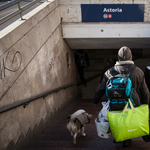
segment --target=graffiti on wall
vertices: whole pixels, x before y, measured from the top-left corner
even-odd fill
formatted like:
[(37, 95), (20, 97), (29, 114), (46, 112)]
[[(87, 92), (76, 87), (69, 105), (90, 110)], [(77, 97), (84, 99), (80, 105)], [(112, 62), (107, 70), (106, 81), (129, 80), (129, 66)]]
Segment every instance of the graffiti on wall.
[(64, 58), (65, 58), (62, 53), (62, 51), (59, 55), (53, 58), (52, 57), (49, 63), (49, 68), (50, 72), (54, 67), (56, 62), (57, 63), (58, 61), (58, 64), (63, 62)]
[(19, 69), (21, 65), (22, 59), (21, 53), (18, 51), (17, 50), (13, 56), (13, 58), (11, 64), (12, 65), (14, 65), (15, 61), (15, 59), (20, 59), (16, 61), (20, 62), (19, 63), (19, 66), (18, 64), (16, 68), (11, 68), (7, 66), (8, 59), (9, 53), (8, 51), (6, 57), (0, 60), (0, 78), (1, 80), (6, 77), (6, 70), (11, 72), (15, 72)]
[(49, 70), (52, 70), (53, 66), (54, 68), (55, 58), (51, 58), (49, 65)]

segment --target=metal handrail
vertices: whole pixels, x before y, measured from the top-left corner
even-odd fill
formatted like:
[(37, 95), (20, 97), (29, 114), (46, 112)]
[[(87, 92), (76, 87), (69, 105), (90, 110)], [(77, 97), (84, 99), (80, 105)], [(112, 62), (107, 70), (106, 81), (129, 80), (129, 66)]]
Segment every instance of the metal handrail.
[(60, 90), (65, 89), (76, 84), (77, 84), (77, 82), (73, 82), (73, 83), (68, 84), (55, 89), (51, 90), (35, 96), (28, 98), (12, 104), (5, 106), (1, 108), (0, 109), (0, 114), (15, 108), (20, 106), (23, 105), (24, 109), (29, 103), (29, 102), (33, 101), (42, 97), (44, 98), (45, 97), (49, 94), (51, 94), (55, 92), (58, 92)]
[[(23, 21), (22, 12), (24, 11), (31, 7), (37, 3), (41, 1), (42, 0), (35, 0), (32, 2), (31, 2), (28, 4), (22, 7), (20, 7), (20, 2), (24, 1), (22, 0), (14, 0), (12, 1), (7, 3), (0, 6), (0, 11), (4, 10), (11, 7), (12, 6), (16, 4), (18, 4), (18, 9), (20, 10), (17, 10), (8, 15), (3, 17), (3, 18), (0, 19), (0, 25), (11, 19), (19, 14), (20, 14), (21, 21), (22, 19)], [(48, 3), (48, 0), (47, 1)]]

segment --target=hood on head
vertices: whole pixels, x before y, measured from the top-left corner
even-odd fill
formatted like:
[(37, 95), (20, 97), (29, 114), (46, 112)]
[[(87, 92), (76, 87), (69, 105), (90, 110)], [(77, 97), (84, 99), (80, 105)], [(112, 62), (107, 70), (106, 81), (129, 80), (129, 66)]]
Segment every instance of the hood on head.
[(120, 61), (131, 60), (132, 60), (132, 53), (130, 49), (131, 48), (126, 47), (128, 46), (124, 46), (120, 48), (118, 52), (118, 58)]

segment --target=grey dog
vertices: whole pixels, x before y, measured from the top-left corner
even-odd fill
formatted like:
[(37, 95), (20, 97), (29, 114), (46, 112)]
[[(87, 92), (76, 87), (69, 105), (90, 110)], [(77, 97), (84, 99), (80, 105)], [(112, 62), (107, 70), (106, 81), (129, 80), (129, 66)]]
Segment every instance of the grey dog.
[(81, 109), (77, 111), (71, 115), (67, 117), (68, 121), (67, 126), (68, 130), (71, 132), (71, 136), (73, 136), (73, 143), (76, 144), (76, 138), (77, 134), (81, 133), (80, 132), (80, 128), (82, 131), (82, 136), (86, 136), (86, 133), (84, 133), (85, 126), (88, 122), (89, 123), (93, 116), (92, 115), (87, 113), (85, 110)]

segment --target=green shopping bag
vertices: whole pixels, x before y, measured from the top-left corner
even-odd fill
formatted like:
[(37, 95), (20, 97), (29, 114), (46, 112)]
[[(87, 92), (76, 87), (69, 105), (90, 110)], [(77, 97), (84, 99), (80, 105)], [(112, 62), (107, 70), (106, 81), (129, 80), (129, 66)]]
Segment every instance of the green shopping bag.
[[(129, 100), (124, 108), (124, 110), (122, 111), (111, 111), (107, 113), (108, 118), (110, 127), (111, 129), (112, 134), (115, 139), (116, 142), (124, 141), (125, 140), (140, 137), (145, 135), (149, 135), (149, 109), (147, 104), (144, 104), (138, 107), (134, 108), (132, 103), (129, 98)], [(131, 109), (128, 109), (128, 105), (130, 104)]]

